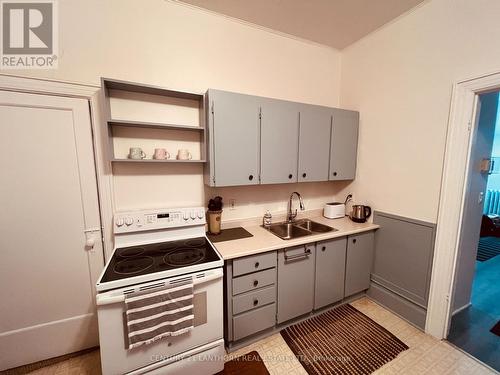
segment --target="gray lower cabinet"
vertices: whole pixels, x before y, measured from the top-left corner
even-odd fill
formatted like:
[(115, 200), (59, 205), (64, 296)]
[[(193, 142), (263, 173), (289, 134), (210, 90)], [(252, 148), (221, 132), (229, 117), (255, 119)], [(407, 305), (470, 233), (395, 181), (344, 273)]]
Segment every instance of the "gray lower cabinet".
[(332, 117), (332, 113), (331, 109), (312, 105), (308, 106), (305, 105), (301, 107), (300, 116), (299, 141), (298, 180), (300, 182), (327, 181), (329, 173), (330, 143)]
[(209, 171), (205, 171), (205, 182), (212, 186), (259, 185), (260, 153), (260, 139), (259, 130), (260, 124), (259, 113), (260, 109), (258, 99), (253, 96), (232, 93), (210, 89), (208, 93), (209, 114), (208, 119), (209, 135), (208, 139)]
[(333, 109), (333, 116), (331, 137), (330, 148), (331, 146), (330, 159), (330, 169), (329, 180), (351, 180), (355, 178), (356, 170), (358, 136), (359, 120), (359, 112), (337, 109)]
[(233, 276), (238, 276), (263, 270), (276, 267), (276, 252), (267, 252), (265, 253), (239, 258), (233, 261)]
[(348, 236), (347, 241), (345, 285), (345, 289), (344, 293), (345, 297), (364, 291), (370, 287), (370, 276), (373, 262), (374, 242), (374, 232), (367, 232), (355, 235)]
[(233, 317), (234, 340), (236, 341), (261, 331), (267, 328), (273, 327), (275, 325), (276, 311), (276, 307), (274, 303)]
[(263, 184), (297, 182), (298, 137), (299, 125), (299, 111), (296, 104), (290, 102), (267, 99), (262, 101), (261, 112), (262, 110), (261, 126), (261, 175), (260, 182)]
[(315, 280), (314, 309), (318, 309), (334, 303), (343, 299), (344, 295), (344, 288), (346, 253), (347, 239), (345, 237), (317, 243), (316, 248), (316, 257), (315, 261), (316, 265)]
[(281, 323), (302, 315), (309, 313), (313, 310), (314, 296), (315, 251), (315, 244), (309, 244), (301, 246), (284, 249), (278, 251), (278, 280), (277, 284), (278, 290), (277, 323)]
[(276, 261), (277, 257), (276, 250), (228, 261), (225, 266), (225, 292), (226, 296), (225, 309), (225, 338), (230, 343), (258, 333), (266, 329), (274, 327), (276, 323)]
[(347, 297), (370, 288), (370, 276), (374, 247), (374, 232), (370, 231), (346, 237), (340, 237), (329, 240), (272, 251), (226, 261), (225, 266), (225, 331), (224, 335), (229, 347), (240, 345), (259, 334), (281, 327), (283, 323), (289, 323), (295, 319), (340, 301)]

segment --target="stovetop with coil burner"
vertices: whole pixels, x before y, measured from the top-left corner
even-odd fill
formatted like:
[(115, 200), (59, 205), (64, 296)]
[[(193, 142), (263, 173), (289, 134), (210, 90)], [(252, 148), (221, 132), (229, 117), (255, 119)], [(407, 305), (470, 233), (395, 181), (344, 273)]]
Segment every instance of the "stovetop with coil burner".
[(197, 237), (187, 239), (119, 248), (116, 249), (100, 281), (102, 283), (133, 277), (181, 268), (220, 260), (218, 255), (206, 237)]

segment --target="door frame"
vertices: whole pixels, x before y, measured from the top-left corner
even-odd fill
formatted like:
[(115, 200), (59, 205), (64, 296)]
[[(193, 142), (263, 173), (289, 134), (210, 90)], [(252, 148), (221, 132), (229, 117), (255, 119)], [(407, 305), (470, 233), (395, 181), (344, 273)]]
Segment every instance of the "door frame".
[(436, 238), (426, 322), (425, 331), (439, 339), (446, 339), (451, 320), (455, 275), (458, 259), (458, 251), (469, 173), (468, 167), (473, 137), (477, 129), (477, 95), (500, 89), (500, 71), (485, 75), (457, 82), (453, 87), (447, 134), (445, 154), (438, 213)]
[(111, 165), (106, 155), (106, 134), (102, 125), (103, 111), (101, 106), (102, 100), (101, 86), (78, 83), (58, 81), (48, 79), (34, 78), (5, 74), (0, 75), (0, 90), (34, 94), (49, 95), (84, 99), (89, 102), (93, 148), (97, 182), (102, 234), (103, 238), (104, 258), (106, 262), (113, 251), (112, 221), (114, 209), (113, 191), (112, 170)]

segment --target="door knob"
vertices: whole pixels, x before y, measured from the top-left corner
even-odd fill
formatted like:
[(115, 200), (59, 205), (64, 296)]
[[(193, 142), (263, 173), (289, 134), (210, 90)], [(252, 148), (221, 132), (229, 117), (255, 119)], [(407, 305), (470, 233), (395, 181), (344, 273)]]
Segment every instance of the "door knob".
[(86, 240), (85, 245), (86, 247), (93, 248), (95, 245), (95, 239), (92, 235), (92, 237), (88, 237)]
[(85, 239), (85, 246), (87, 250), (93, 250), (96, 244), (96, 239), (100, 239), (101, 233), (101, 229), (99, 228), (89, 228), (84, 231)]

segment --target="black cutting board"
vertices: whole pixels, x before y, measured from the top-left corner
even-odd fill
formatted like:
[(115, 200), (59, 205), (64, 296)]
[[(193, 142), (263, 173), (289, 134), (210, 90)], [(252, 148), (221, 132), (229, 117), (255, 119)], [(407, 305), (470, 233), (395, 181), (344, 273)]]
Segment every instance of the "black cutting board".
[(253, 235), (240, 226), (235, 228), (231, 228), (222, 230), (220, 234), (216, 235), (211, 234), (207, 232), (207, 236), (213, 243), (233, 240), (245, 238), (249, 237), (253, 237)]

